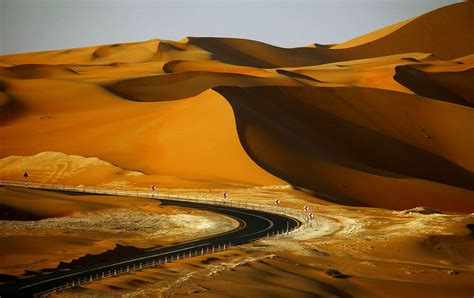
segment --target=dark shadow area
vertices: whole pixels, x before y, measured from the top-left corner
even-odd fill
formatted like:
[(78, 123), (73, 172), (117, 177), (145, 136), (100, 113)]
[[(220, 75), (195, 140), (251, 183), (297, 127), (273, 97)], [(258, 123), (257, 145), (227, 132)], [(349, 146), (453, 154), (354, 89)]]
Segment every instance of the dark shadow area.
[(474, 107), (474, 69), (457, 72), (450, 72), (432, 73), (422, 71), (408, 65), (406, 66), (398, 66), (395, 68), (396, 72), (394, 79), (418, 95), (470, 107)]
[[(313, 160), (328, 162), (372, 174), (386, 177), (397, 178), (413, 177), (473, 190), (474, 186), (474, 174), (467, 170), (439, 156), (389, 136), (351, 122), (317, 108), (318, 96), (324, 96), (318, 93), (319, 88), (305, 87), (273, 87), (267, 86), (246, 88), (232, 87), (218, 87), (213, 89), (228, 99), (235, 113), (238, 133), (242, 145), (255, 162), (271, 173), (297, 186), (324, 193), (329, 197), (334, 196), (320, 189), (317, 181), (312, 178), (315, 169), (306, 161)], [(260, 138), (249, 138), (249, 133), (256, 130), (261, 134)], [(278, 145), (278, 152), (285, 152), (278, 156), (271, 144)], [(336, 95), (329, 94), (335, 100), (339, 100)], [(352, 197), (354, 204), (358, 201), (357, 197)], [(271, 141), (265, 143), (263, 139)], [(303, 155), (306, 159), (302, 160)]]
[[(60, 270), (78, 268), (82, 266), (99, 263), (113, 261), (121, 259), (125, 257), (133, 256), (141, 253), (147, 250), (146, 249), (142, 249), (132, 246), (124, 246), (117, 243), (115, 248), (96, 255), (87, 254), (77, 259), (75, 259), (70, 262), (60, 262), (58, 266), (53, 270), (55, 271), (56, 269)], [(46, 269), (42, 271), (48, 271)]]
[(306, 75), (295, 72), (285, 70), (281, 69), (276, 69), (277, 73), (293, 78), (298, 79), (303, 79), (312, 81), (317, 82), (323, 82), (321, 81)]
[(0, 220), (19, 221), (37, 221), (48, 217), (42, 217), (35, 214), (30, 213), (26, 211), (13, 208), (9, 206), (3, 205), (0, 204)]
[(256, 41), (244, 39), (232, 38), (208, 37), (189, 37), (189, 43), (197, 46), (213, 54), (213, 58), (229, 64), (262, 68), (292, 67), (314, 65), (338, 61), (343, 59), (337, 59), (329, 49), (325, 48), (309, 48), (304, 47), (288, 49), (282, 48)]

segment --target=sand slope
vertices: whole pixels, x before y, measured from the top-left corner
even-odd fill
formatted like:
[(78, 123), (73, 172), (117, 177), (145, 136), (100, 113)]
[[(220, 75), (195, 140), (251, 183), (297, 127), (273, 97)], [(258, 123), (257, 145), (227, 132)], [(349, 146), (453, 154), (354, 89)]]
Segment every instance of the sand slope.
[[(474, 166), (473, 103), (474, 36), (472, 32), (474, 3), (467, 2), (451, 5), (379, 30), (342, 44), (326, 46), (317, 45), (288, 49), (250, 40), (212, 37), (190, 37), (177, 41), (154, 39), (148, 41), (45, 52), (0, 56), (0, 157), (3, 163), (17, 157), (0, 171), (5, 178), (21, 178), (23, 171), (30, 169), (35, 179), (81, 184), (122, 185), (148, 187), (150, 183), (170, 188), (218, 188), (291, 185), (305, 189), (317, 198), (344, 204), (403, 209), (424, 205), (456, 212), (474, 212)], [(56, 170), (70, 164), (72, 154), (81, 158), (95, 158), (106, 163), (95, 175), (74, 173), (82, 162)], [(37, 154), (50, 156), (38, 172)], [(126, 175), (135, 172), (143, 175)]]
[[(414, 96), (371, 89), (293, 87), (256, 87), (250, 88), (220, 87), (215, 89), (228, 99), (235, 111), (240, 139), (250, 156), (267, 170), (297, 185), (339, 198), (348, 198), (341, 203), (365, 203), (371, 206), (395, 208), (406, 208), (415, 204), (437, 205), (450, 210), (472, 209), (472, 191), (474, 183), (472, 150), (474, 139), (470, 131), (459, 131), (464, 127), (473, 125), (474, 111), (463, 107), (439, 103), (431, 104), (428, 99), (415, 100)], [(450, 201), (443, 200), (450, 192)], [(450, 123), (451, 117), (455, 117), (458, 121)], [(430, 121), (433, 116), (439, 121)], [(442, 143), (444, 148), (437, 146)]]
[(450, 60), (474, 53), (474, 37), (470, 28), (474, 28), (474, 3), (467, 2), (454, 4), (431, 12), (389, 28), (382, 33), (378, 31), (369, 34), (357, 42), (351, 41), (346, 44), (337, 45), (330, 48), (322, 47), (310, 47), (287, 49), (281, 48), (258, 42), (249, 40), (229, 38), (201, 38), (191, 37), (187, 39), (189, 43), (212, 53), (213, 57), (227, 63), (249, 66), (268, 68), (322, 64), (331, 62), (384, 56), (402, 53), (417, 52), (431, 53), (440, 58)]

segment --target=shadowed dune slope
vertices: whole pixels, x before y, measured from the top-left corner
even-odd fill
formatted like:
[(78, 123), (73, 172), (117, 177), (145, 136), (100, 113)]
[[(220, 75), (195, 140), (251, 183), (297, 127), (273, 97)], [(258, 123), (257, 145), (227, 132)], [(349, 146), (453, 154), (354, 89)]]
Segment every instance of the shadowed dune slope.
[(135, 101), (163, 101), (181, 99), (194, 96), (205, 91), (210, 88), (223, 85), (238, 86), (281, 85), (300, 85), (296, 81), (283, 77), (269, 79), (241, 74), (231, 73), (224, 73), (197, 71), (190, 71), (166, 75), (152, 76), (143, 78), (131, 79), (117, 82), (106, 86), (108, 90), (124, 98)]
[(288, 49), (278, 47), (261, 42), (251, 40), (234, 38), (200, 37), (188, 37), (188, 43), (201, 48), (211, 53), (214, 59), (230, 64), (263, 68), (269, 68), (312, 65), (332, 62), (341, 60), (335, 57), (331, 51), (325, 48), (313, 48), (305, 47)]
[[(450, 210), (464, 211), (468, 208), (473, 211), (474, 161), (471, 153), (474, 148), (474, 137), (468, 132), (455, 131), (456, 127), (473, 126), (474, 112), (469, 109), (440, 103), (432, 104), (427, 100), (417, 100), (412, 96), (400, 93), (368, 89), (295, 87), (254, 87), (250, 88), (218, 87), (216, 90), (228, 99), (234, 109), (240, 140), (250, 156), (261, 166), (270, 172), (296, 185), (319, 192), (330, 197), (345, 198), (343, 203), (356, 204), (402, 209), (423, 203), (428, 205)], [(426, 117), (427, 113), (438, 116), (436, 122)], [(470, 170), (458, 165), (461, 160), (463, 166), (470, 165)], [(458, 154), (451, 156), (451, 151), (457, 148)], [(464, 144), (448, 135), (456, 135)], [(456, 123), (449, 123), (451, 117), (457, 119)]]
[(455, 72), (425, 72), (421, 69), (411, 66), (397, 66), (394, 79), (398, 82), (419, 95), (454, 103), (471, 107), (474, 107), (474, 69), (470, 69), (465, 71)]
[[(431, 53), (444, 60), (450, 60), (474, 53), (474, 36), (471, 29), (474, 28), (474, 2), (463, 2), (454, 4), (432, 11), (413, 19), (396, 30), (382, 37), (360, 45), (334, 51), (346, 54), (354, 58), (363, 56), (370, 57), (380, 56), (410, 52), (418, 52)], [(373, 32), (366, 35), (374, 34)]]
[(219, 72), (224, 73), (234, 73), (243, 74), (262, 77), (269, 76), (273, 73), (264, 69), (227, 64), (217, 60), (199, 61), (173, 60), (163, 65), (163, 71), (166, 73), (184, 72), (195, 71)]
[[(18, 105), (18, 111), (0, 127), (0, 156), (5, 157), (12, 155), (28, 156), (47, 151), (52, 151), (88, 157), (97, 157), (121, 168), (140, 171), (157, 179), (163, 186), (166, 180), (170, 187), (179, 187), (186, 185), (205, 187), (225, 184), (270, 185), (285, 183), (259, 167), (248, 157), (239, 143), (232, 111), (228, 103), (219, 94), (209, 90), (197, 96), (176, 101), (156, 102), (133, 102), (117, 97), (96, 85), (64, 80), (42, 80), (11, 80), (5, 87), (6, 94), (10, 95)], [(87, 179), (89, 184), (99, 183), (105, 180), (112, 180), (105, 177), (95, 177), (96, 183)], [(110, 170), (111, 178), (115, 178), (115, 173)], [(51, 171), (56, 170), (56, 166), (51, 165)], [(85, 183), (78, 179), (77, 184)], [(18, 172), (25, 171), (21, 167)]]
[[(470, 28), (474, 28), (474, 2), (465, 2), (444, 7), (408, 21), (392, 32), (372, 40), (367, 36), (368, 42), (352, 47), (337, 49), (331, 49), (323, 47), (288, 48), (282, 48), (259, 42), (250, 40), (232, 38), (188, 37), (188, 43), (201, 48), (211, 53), (215, 59), (232, 64), (264, 68), (291, 67), (314, 65), (346, 60), (350, 60), (368, 58), (413, 52), (419, 52), (430, 53), (444, 60), (449, 60), (472, 54), (474, 50), (474, 34)], [(379, 35), (378, 31), (372, 34)]]
[(353, 47), (368, 43), (381, 38), (389, 34), (390, 34), (404, 26), (413, 20), (415, 18), (411, 18), (391, 25), (375, 31), (371, 32), (339, 44), (335, 44), (329, 47), (332, 49), (341, 49)]
[(0, 77), (5, 77), (19, 79), (33, 79), (53, 77), (70, 77), (78, 74), (77, 72), (70, 68), (64, 66), (52, 65), (30, 64), (24, 64), (15, 66), (7, 67), (0, 67)]

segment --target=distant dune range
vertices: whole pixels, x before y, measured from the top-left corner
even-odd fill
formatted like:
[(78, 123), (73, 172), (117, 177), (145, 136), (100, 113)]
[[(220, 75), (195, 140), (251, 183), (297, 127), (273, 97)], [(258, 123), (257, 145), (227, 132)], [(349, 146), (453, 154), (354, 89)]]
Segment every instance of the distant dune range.
[[(321, 198), (340, 204), (405, 209), (422, 205), (455, 212), (474, 212), (474, 2), (465, 2), (448, 6), (340, 44), (286, 49), (251, 40), (210, 37), (189, 37), (179, 41), (157, 40), (54, 51), (0, 56), (0, 159), (15, 156), (15, 161), (0, 169), (0, 176), (7, 178), (16, 177), (28, 168), (37, 169), (43, 181), (86, 184), (130, 183), (141, 187), (156, 183), (163, 187), (186, 187), (211, 188), (291, 184)], [(94, 157), (108, 164), (95, 174), (45, 174), (45, 164), (59, 159), (56, 152), (61, 152), (62, 164), (71, 155)], [(39, 159), (28, 157), (41, 153), (41, 167), (34, 163)], [(125, 175), (134, 171), (141, 175)]]

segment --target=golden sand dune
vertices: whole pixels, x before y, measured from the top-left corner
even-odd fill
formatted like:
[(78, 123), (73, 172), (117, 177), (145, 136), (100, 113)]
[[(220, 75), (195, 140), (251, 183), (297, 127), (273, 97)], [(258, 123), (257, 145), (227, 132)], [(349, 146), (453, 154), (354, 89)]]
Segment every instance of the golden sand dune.
[[(53, 151), (89, 157), (97, 157), (118, 166), (123, 169), (135, 170), (151, 175), (148, 181), (157, 181), (171, 187), (219, 184), (255, 184), (260, 185), (282, 183), (279, 179), (261, 169), (246, 155), (239, 142), (231, 109), (228, 103), (214, 91), (209, 90), (198, 96), (176, 101), (141, 103), (125, 100), (116, 96), (99, 86), (67, 80), (9, 80), (5, 92), (13, 98), (18, 110), (16, 116), (7, 118), (0, 131), (2, 156), (17, 155), (27, 156), (46, 151)], [(150, 182), (142, 183), (147, 186)]]
[(271, 76), (272, 72), (264, 69), (227, 64), (217, 60), (200, 61), (178, 60), (173, 60), (163, 65), (163, 70), (167, 73), (179, 72), (192, 71), (205, 71), (212, 72), (231, 73), (244, 74), (254, 76), (264, 77)]
[(442, 59), (449, 60), (472, 54), (474, 51), (474, 37), (471, 30), (474, 26), (474, 7), (473, 2), (469, 2), (459, 3), (441, 8), (399, 24), (393, 25), (386, 29), (388, 34), (384, 34), (380, 35), (380, 30), (358, 38), (366, 42), (361, 43), (354, 40), (332, 47), (332, 49), (338, 49), (342, 55), (347, 54), (351, 57), (372, 57), (411, 52), (420, 52), (431, 53)]
[[(72, 175), (65, 169), (54, 180), (82, 184), (126, 183), (147, 188), (151, 182), (163, 187), (194, 188), (291, 185), (306, 189), (317, 198), (345, 204), (401, 209), (425, 205), (451, 211), (474, 212), (474, 153), (473, 71), (474, 65), (473, 2), (451, 5), (338, 45), (328, 46), (317, 45), (288, 49), (250, 40), (232, 38), (190, 37), (177, 41), (153, 39), (148, 41), (45, 52), (0, 56), (0, 158), (23, 156), (3, 175), (21, 177), (23, 171), (34, 167), (27, 157), (50, 151), (87, 158), (94, 157), (110, 164), (107, 171), (97, 171), (95, 175)], [(116, 174), (128, 171), (144, 173), (140, 177)], [(50, 162), (52, 170), (64, 162), (53, 158)]]
[[(215, 89), (230, 101), (235, 113), (240, 139), (250, 156), (265, 169), (291, 183), (341, 199), (339, 202), (391, 208), (406, 208), (414, 204), (434, 205), (453, 210), (473, 210), (472, 197), (474, 182), (474, 160), (471, 153), (474, 137), (470, 131), (462, 128), (474, 126), (474, 111), (464, 107), (436, 102), (401, 93), (358, 88), (270, 87), (241, 88), (235, 87), (220, 87)], [(450, 201), (443, 199), (449, 192)]]
[(342, 43), (333, 45), (329, 48), (334, 49), (341, 49), (353, 47), (365, 44), (376, 40), (384, 37), (394, 32), (408, 24), (416, 18), (412, 18), (394, 24), (372, 32), (363, 35)]
[(73, 77), (78, 74), (75, 70), (64, 66), (51, 65), (31, 64), (24, 64), (20, 65), (6, 67), (0, 67), (0, 76), (5, 77), (19, 79), (35, 79), (52, 77), (56, 78), (69, 77)]
[(241, 65), (267, 68), (312, 65), (341, 61), (392, 55), (401, 53), (418, 52), (431, 53), (440, 58), (450, 60), (474, 53), (474, 36), (470, 28), (474, 28), (474, 5), (470, 2), (456, 4), (436, 10), (419, 17), (391, 26), (382, 33), (378, 31), (371, 33), (357, 41), (351, 41), (346, 44), (336, 45), (331, 48), (321, 47), (310, 47), (287, 49), (281, 48), (250, 40), (224, 38), (189, 38), (189, 43), (212, 53), (215, 58), (227, 63)]
[(301, 85), (297, 82), (286, 77), (278, 76), (270, 79), (251, 76), (242, 74), (228, 73), (222, 73), (198, 71), (189, 71), (166, 75), (152, 76), (141, 78), (122, 81), (106, 86), (111, 91), (124, 98), (135, 101), (163, 101), (180, 99), (195, 96), (209, 89), (217, 86), (228, 85), (244, 87), (253, 86), (271, 85), (292, 86)]
[(324, 48), (319, 48), (305, 47), (288, 49), (279, 47), (256, 41), (243, 39), (231, 38), (197, 37), (189, 37), (187, 41), (190, 44), (203, 49), (212, 54), (213, 58), (229, 64), (231, 64), (261, 68), (287, 67), (313, 65), (326, 63), (343, 60), (336, 58), (333, 51)]
[[(86, 185), (116, 181), (120, 181), (120, 177), (144, 177), (143, 173), (135, 171), (128, 171), (117, 167), (108, 162), (103, 161), (95, 157), (85, 158), (81, 156), (72, 155), (68, 155), (58, 152), (42, 152), (32, 156), (10, 156), (0, 160), (0, 175), (3, 177), (13, 177), (18, 174), (18, 169), (24, 169), (30, 176), (34, 177), (34, 181), (44, 183), (53, 183), (60, 184), (72, 181), (82, 180)], [(103, 180), (111, 176), (114, 178), (109, 180)]]
[(464, 71), (428, 72), (424, 71), (424, 66), (415, 67), (417, 66), (398, 66), (396, 70), (395, 80), (410, 89), (417, 94), (423, 96), (445, 101), (467, 106), (474, 107), (474, 67)]

